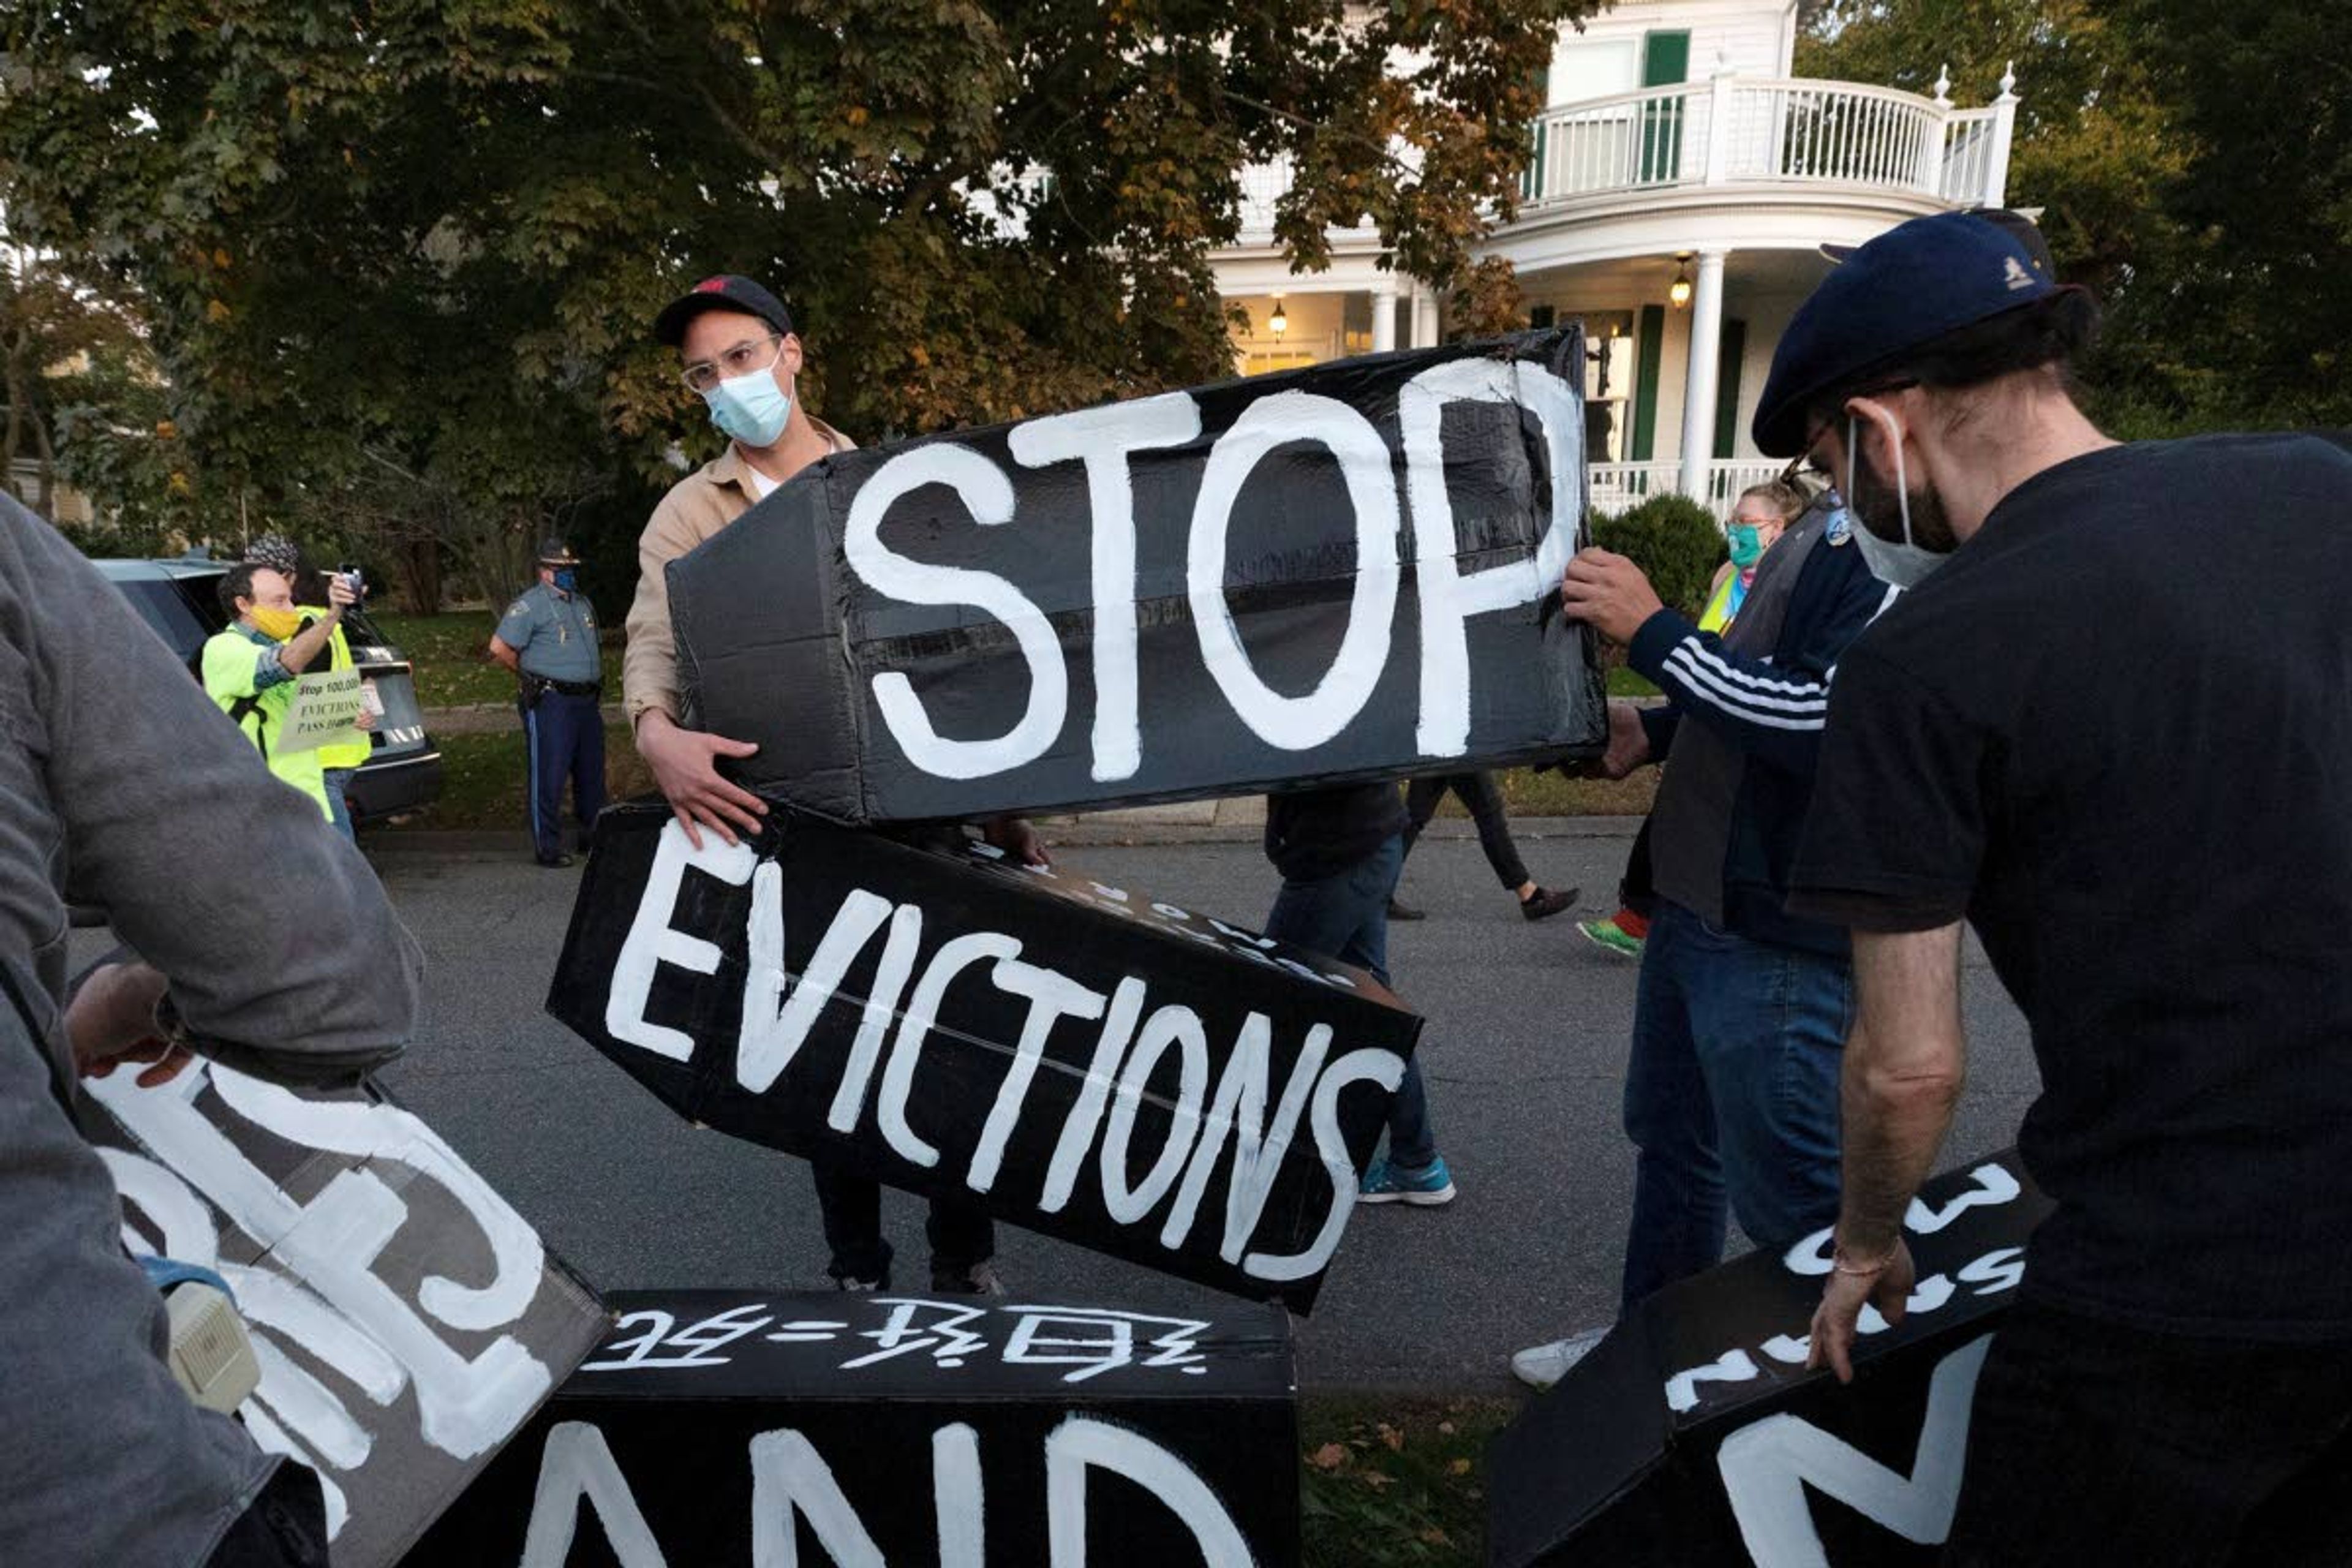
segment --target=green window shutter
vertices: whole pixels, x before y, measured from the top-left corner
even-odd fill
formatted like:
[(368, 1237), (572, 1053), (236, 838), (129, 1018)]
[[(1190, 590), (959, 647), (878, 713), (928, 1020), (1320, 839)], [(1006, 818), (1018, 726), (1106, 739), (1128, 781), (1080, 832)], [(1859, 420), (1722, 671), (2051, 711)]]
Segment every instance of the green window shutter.
[(1650, 461), (1654, 457), (1659, 376), (1662, 364), (1665, 314), (1664, 306), (1647, 304), (1642, 310), (1637, 329), (1637, 345), (1633, 394), (1634, 405), (1629, 449), (1631, 461)]
[[(1646, 184), (1674, 180), (1680, 172), (1685, 100), (1674, 98), (1643, 105), (1640, 131), (1640, 179)], [(1646, 88), (1677, 85), (1686, 81), (1690, 37), (1688, 31), (1653, 31), (1644, 35), (1642, 85)]]
[(1687, 30), (1663, 31), (1654, 30), (1644, 34), (1641, 86), (1646, 88), (1679, 84), (1686, 80), (1691, 37)]
[(1717, 399), (1716, 411), (1714, 457), (1721, 460), (1734, 457), (1741, 389), (1741, 374), (1745, 345), (1745, 322), (1727, 317), (1723, 321), (1720, 340)]

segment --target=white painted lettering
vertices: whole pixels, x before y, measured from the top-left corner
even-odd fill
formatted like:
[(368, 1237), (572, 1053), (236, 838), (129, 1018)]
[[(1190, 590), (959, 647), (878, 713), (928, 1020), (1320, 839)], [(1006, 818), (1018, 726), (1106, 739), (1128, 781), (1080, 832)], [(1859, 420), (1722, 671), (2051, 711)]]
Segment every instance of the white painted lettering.
[(1181, 446), (1199, 436), (1199, 409), (1188, 394), (1175, 393), (1024, 422), (1009, 432), (1008, 446), (1015, 460), (1032, 468), (1074, 459), (1085, 464), (1092, 525), (1093, 675), (1095, 692), (1091, 777), (1097, 782), (1123, 781), (1139, 771), (1141, 747), (1138, 711), (1138, 636), (1136, 614), (1136, 521), (1129, 458), (1135, 452)]
[(885, 1071), (878, 1110), (879, 1124), (889, 1147), (902, 1157), (926, 1167), (938, 1164), (939, 1150), (918, 1135), (908, 1121), (907, 1111), (921, 1049), (934, 1025), (948, 987), (965, 968), (990, 959), (1005, 960), (1018, 956), (1022, 943), (1007, 935), (976, 931), (953, 938), (941, 945), (924, 973), (898, 1030)]
[(844, 552), (851, 568), (878, 593), (915, 605), (971, 605), (995, 617), (1011, 633), (1028, 667), (1032, 689), (1022, 717), (1005, 734), (983, 740), (953, 740), (940, 735), (906, 674), (893, 670), (874, 675), (871, 689), (885, 724), (912, 765), (937, 777), (961, 780), (984, 777), (1024, 765), (1044, 754), (1060, 733), (1067, 713), (1067, 672), (1056, 635), (1044, 613), (1011, 582), (992, 573), (914, 562), (890, 550), (880, 539), (880, 526), (896, 500), (929, 484), (954, 489), (976, 523), (988, 528), (1013, 521), (1016, 501), (1010, 479), (992, 460), (969, 447), (936, 443), (908, 449), (885, 462), (857, 491), (844, 526)]
[[(1583, 422), (1580, 397), (1569, 384), (1536, 363), (1472, 359), (1443, 363), (1417, 375), (1399, 393), (1399, 420), (1405, 450), (1422, 633), (1420, 704), (1415, 745), (1424, 756), (1457, 756), (1468, 749), (1470, 684), (1465, 622), (1474, 615), (1513, 608), (1554, 591), (1574, 549), (1582, 500)], [(1444, 407), (1456, 400), (1516, 405), (1535, 414), (1546, 437), (1552, 512), (1549, 527), (1534, 556), (1461, 577), (1455, 557), (1462, 549), (1447, 488), (1442, 430)]]
[(686, 870), (690, 867), (738, 887), (751, 877), (756, 858), (749, 844), (724, 845), (712, 834), (700, 850), (691, 847), (681, 826), (673, 820), (663, 826), (633, 923), (617, 959), (608, 992), (604, 1020), (606, 1031), (614, 1037), (677, 1061), (692, 1058), (696, 1041), (682, 1030), (650, 1023), (645, 1016), (656, 972), (665, 962), (706, 975), (715, 973), (722, 956), (717, 944), (672, 929), (670, 922)]
[(1265, 1121), (1271, 1068), (1271, 1019), (1255, 1011), (1245, 1020), (1210, 1106), (1206, 1126), (1160, 1236), (1162, 1245), (1173, 1249), (1186, 1238), (1229, 1131), (1234, 1134), (1234, 1153), (1229, 1174), (1221, 1255), (1227, 1263), (1238, 1263), (1258, 1224), (1282, 1160), (1288, 1150), (1327, 1055), (1333, 1032), (1328, 1025), (1316, 1024), (1309, 1030), (1281, 1097), (1270, 1131)]
[(781, 866), (773, 860), (762, 860), (753, 875), (747, 969), (736, 1063), (737, 1082), (751, 1093), (764, 1093), (791, 1064), (826, 1003), (832, 999), (850, 966), (894, 910), (890, 901), (863, 889), (853, 889), (844, 900), (795, 985), (787, 973)]
[(1717, 1466), (1743, 1541), (1756, 1568), (1829, 1568), (1829, 1560), (1811, 1515), (1807, 1487), (1831, 1496), (1915, 1544), (1939, 1544), (1948, 1534), (1957, 1505), (1974, 1390), (1990, 1339), (1988, 1334), (1946, 1357), (1931, 1376), (1927, 1405), (1911, 1475), (1898, 1474), (1822, 1429), (1790, 1414), (1773, 1415), (1730, 1434), (1717, 1452)]
[(555, 1424), (546, 1438), (520, 1568), (561, 1568), (569, 1561), (577, 1527), (579, 1504), (586, 1500), (600, 1521), (608, 1548), (622, 1568), (667, 1568), (667, 1562), (599, 1427), (581, 1421)]
[[(1171, 1004), (1157, 1009), (1143, 1024), (1134, 1049), (1119, 1073), (1101, 1150), (1100, 1171), (1106, 1209), (1118, 1224), (1139, 1223), (1167, 1194), (1179, 1176), (1198, 1131), (1207, 1070), (1206, 1036), (1199, 1016), (1190, 1008)], [(1176, 1100), (1166, 1103), (1170, 1123), (1166, 1142), (1141, 1183), (1129, 1187), (1129, 1146), (1140, 1105), (1160, 1058), (1172, 1043), (1180, 1048), (1180, 1075)]]
[[(1323, 744), (1344, 730), (1368, 701), (1388, 660), (1400, 569), (1397, 540), (1402, 521), (1389, 446), (1363, 414), (1335, 399), (1294, 390), (1263, 398), (1248, 406), (1213, 447), (1204, 466), (1192, 523), (1187, 564), (1188, 595), (1204, 665), (1239, 717), (1260, 740), (1283, 751), (1304, 751)], [(1232, 617), (1224, 591), (1229, 524), (1243, 486), (1261, 458), (1292, 442), (1321, 444), (1336, 458), (1355, 515), (1357, 557), (1348, 621), (1338, 652), (1315, 689), (1301, 698), (1284, 697), (1267, 686), (1254, 669)]]
[(905, 903), (893, 914), (886, 944), (827, 1118), (827, 1124), (837, 1131), (852, 1131), (862, 1116), (870, 1083), (887, 1035), (897, 1017), (898, 1004), (910, 978), (919, 954), (923, 919), (919, 907)]
[(1108, 1105), (1119, 1065), (1141, 1013), (1147, 987), (1139, 978), (1124, 977), (1115, 988), (1101, 1033), (1049, 1165), (1039, 1204), (1041, 1213), (1057, 1213), (1067, 1205)]
[(1305, 1250), (1287, 1257), (1254, 1252), (1246, 1255), (1241, 1268), (1253, 1278), (1275, 1281), (1308, 1278), (1325, 1267), (1336, 1248), (1354, 1204), (1358, 1176), (1337, 1116), (1340, 1092), (1356, 1082), (1371, 1082), (1392, 1093), (1401, 1083), (1406, 1068), (1405, 1060), (1392, 1052), (1367, 1047), (1347, 1053), (1325, 1070), (1316, 1087), (1311, 1117), (1317, 1149), (1332, 1186), (1332, 1202), (1319, 1233)]
[(803, 1435), (789, 1428), (760, 1434), (751, 1441), (750, 1455), (753, 1481), (751, 1530), (753, 1568), (798, 1568), (800, 1560), (794, 1516), (803, 1515), (835, 1568), (888, 1568), (886, 1558), (843, 1493), (829, 1466)]
[(1055, 971), (1009, 959), (995, 965), (992, 977), (999, 989), (1027, 999), (1030, 1005), (1013, 1056), (976, 1148), (966, 1179), (972, 1191), (984, 1192), (991, 1190), (1054, 1026), (1065, 1016), (1090, 1020), (1101, 1018), (1108, 998)]
[(1202, 1568), (1255, 1568), (1255, 1559), (1245, 1540), (1215, 1492), (1181, 1458), (1140, 1434), (1106, 1421), (1074, 1414), (1058, 1426), (1046, 1441), (1048, 1568), (1087, 1568), (1087, 1471), (1097, 1467), (1131, 1480), (1157, 1498), (1188, 1528), (1200, 1550)]

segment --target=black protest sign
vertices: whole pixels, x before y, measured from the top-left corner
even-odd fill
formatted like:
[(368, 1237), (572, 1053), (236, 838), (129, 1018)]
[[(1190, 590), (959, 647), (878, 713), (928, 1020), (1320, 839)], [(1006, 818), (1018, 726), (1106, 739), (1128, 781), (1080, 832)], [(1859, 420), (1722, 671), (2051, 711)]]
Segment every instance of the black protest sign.
[(215, 1268), (226, 1279), (254, 1338), (261, 1382), (236, 1414), (260, 1447), (310, 1466), (320, 1478), (337, 1568), (373, 1568), (394, 1562), (606, 1333), (606, 1315), (520, 1216), (424, 1123), (373, 1091), (298, 1092), (212, 1063), (196, 1063), (171, 1083), (142, 1090), (128, 1073), (87, 1081), (100, 1152), (122, 1199), (125, 1243), (134, 1251)]
[(1581, 535), (1584, 496), (1581, 331), (1573, 326), (1494, 342), (1370, 357), (834, 457), (802, 475), (667, 570), (682, 681), (697, 725), (761, 747), (732, 771), (796, 804), (846, 821), (970, 818), (1002, 811), (1229, 795), (1303, 780), (1339, 781), (1599, 753), (1606, 709), (1588, 637), (1557, 615), (1555, 588)]
[(1977, 1373), (1993, 1331), (2022, 1279), (2025, 1242), (2051, 1205), (2007, 1152), (1939, 1177), (1911, 1205), (1906, 1228), (1919, 1276), (1899, 1326), (1865, 1309), (1851, 1386), (1805, 1368), (1810, 1321), (1832, 1263), (1827, 1229), (1780, 1256), (1757, 1253), (1657, 1294), (1618, 1327), (1549, 1394), (1538, 1397), (1490, 1447), (1490, 1562), (1500, 1568), (1655, 1562), (1752, 1563), (1758, 1568), (1832, 1568), (1931, 1563), (1953, 1520)]
[(1297, 1455), (1290, 1348), (1284, 1312), (1267, 1306), (1181, 1315), (971, 1299), (700, 1290), (616, 1293), (616, 1331), (415, 1552), (416, 1568), (460, 1563), (751, 1568), (799, 1562), (856, 1568), (929, 1563), (943, 1568), (1074, 1568), (1116, 1561), (1123, 1568), (1286, 1568), (1297, 1561)]
[(779, 810), (757, 845), (690, 847), (665, 808), (619, 807), (603, 816), (548, 1007), (688, 1119), (798, 1154), (827, 1153), (893, 1186), (974, 1200), (1008, 1221), (1220, 1288), (1308, 1309), (1346, 1222), (1421, 1023), (1366, 973), (1067, 870), (1011, 867), (980, 850), (941, 854)]

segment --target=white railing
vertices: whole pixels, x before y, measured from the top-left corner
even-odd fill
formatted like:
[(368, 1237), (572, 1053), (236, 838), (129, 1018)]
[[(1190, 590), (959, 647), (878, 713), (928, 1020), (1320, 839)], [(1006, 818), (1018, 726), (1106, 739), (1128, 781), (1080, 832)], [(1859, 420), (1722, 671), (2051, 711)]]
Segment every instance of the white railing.
[(1273, 162), (1245, 165), (1240, 173), (1241, 197), (1240, 229), (1244, 243), (1262, 243), (1270, 239), (1274, 229), (1276, 205), (1293, 184), (1293, 164), (1286, 153)]
[(1998, 152), (2005, 164), (2005, 152), (1998, 147), (2000, 111), (1997, 109), (1952, 111), (1943, 127), (1942, 195), (1948, 202), (2000, 205), (2000, 194), (2005, 184), (2005, 169), (1996, 171), (1994, 160)]
[[(1593, 463), (1588, 468), (1590, 505), (1599, 511), (1622, 512), (1654, 496), (1682, 493), (1682, 466), (1679, 460), (1651, 461)], [(1739, 495), (1748, 488), (1778, 478), (1786, 465), (1769, 459), (1713, 460), (1706, 465), (1706, 496), (1697, 499), (1720, 521), (1727, 521)]]
[(1693, 185), (1825, 183), (1906, 192), (1963, 204), (1998, 204), (2005, 184), (2008, 144), (2016, 100), (2008, 89), (1990, 109), (1966, 110), (1897, 89), (1847, 83), (1718, 77), (1709, 80), (1654, 88), (1551, 108), (1537, 121), (1521, 196), (1531, 208), (1612, 193)]

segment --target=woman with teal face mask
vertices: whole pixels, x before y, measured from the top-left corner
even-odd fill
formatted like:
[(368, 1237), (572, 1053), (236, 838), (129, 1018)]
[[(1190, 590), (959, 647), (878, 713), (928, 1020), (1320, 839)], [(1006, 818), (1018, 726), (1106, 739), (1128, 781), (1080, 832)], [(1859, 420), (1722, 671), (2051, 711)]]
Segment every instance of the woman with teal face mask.
[(1749, 488), (1740, 495), (1727, 531), (1729, 559), (1715, 576), (1699, 625), (1701, 630), (1719, 633), (1728, 628), (1743, 604), (1759, 563), (1806, 505), (1806, 495), (1793, 484), (1778, 480)]

